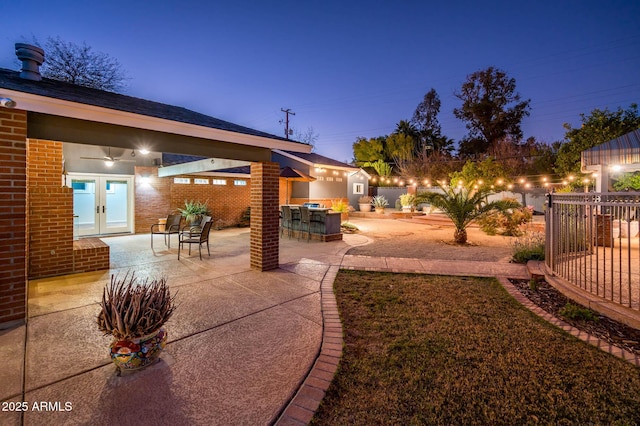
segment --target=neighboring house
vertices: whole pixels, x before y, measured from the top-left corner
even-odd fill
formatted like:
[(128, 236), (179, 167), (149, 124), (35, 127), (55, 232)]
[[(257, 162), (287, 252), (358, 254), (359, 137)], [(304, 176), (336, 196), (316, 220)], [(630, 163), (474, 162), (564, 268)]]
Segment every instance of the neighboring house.
[(581, 153), (581, 172), (586, 173), (594, 173), (596, 181), (595, 186), (595, 192), (609, 192), (610, 178), (612, 174), (619, 173), (626, 173), (640, 170), (640, 128), (619, 137), (586, 150)]
[[(92, 194), (94, 198), (91, 208), (101, 235), (110, 228), (109, 213), (125, 209), (126, 213), (111, 221), (126, 232), (144, 232), (156, 218), (166, 215), (180, 200), (213, 191), (221, 196), (232, 191), (241, 191), (249, 202), (252, 216), (250, 262), (254, 269), (265, 270), (278, 267), (279, 244), (264, 245), (264, 241), (278, 241), (278, 188), (279, 165), (270, 160), (273, 148), (308, 154), (309, 146), (221, 120), (182, 108), (109, 92), (79, 86), (40, 77), (39, 69), (45, 53), (37, 47), (16, 44), (16, 53), (23, 64), (20, 72), (0, 68), (0, 196), (3, 201), (0, 207), (0, 266), (3, 276), (0, 282), (0, 324), (24, 321), (26, 314), (26, 279), (80, 272), (76, 266), (82, 264), (85, 271), (97, 266), (77, 261), (83, 252), (74, 241), (74, 204)], [(197, 184), (191, 174), (206, 170), (216, 170), (250, 165), (250, 185), (231, 185)], [(204, 157), (206, 159), (184, 164), (160, 167), (164, 152)], [(119, 196), (117, 208), (109, 208), (109, 196)]]
[[(308, 153), (296, 152), (288, 150), (274, 149), (272, 159), (283, 167), (288, 166), (314, 178), (312, 182), (296, 181), (290, 181), (288, 190), (289, 204), (301, 204), (305, 202), (316, 202), (331, 207), (331, 201), (337, 199), (343, 199), (353, 206), (357, 206), (357, 201), (360, 196), (368, 194), (368, 181), (369, 175), (360, 168), (314, 153)], [(282, 198), (282, 190), (281, 192), (281, 205), (287, 202)]]

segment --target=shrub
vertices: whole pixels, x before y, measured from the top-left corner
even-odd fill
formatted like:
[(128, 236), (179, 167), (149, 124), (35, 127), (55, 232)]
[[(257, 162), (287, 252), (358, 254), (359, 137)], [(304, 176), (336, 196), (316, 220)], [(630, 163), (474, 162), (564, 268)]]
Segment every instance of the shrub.
[(559, 315), (560, 315), (568, 319), (582, 321), (592, 321), (597, 322), (599, 319), (595, 313), (589, 309), (581, 306), (570, 303), (568, 303), (558, 311)]
[(349, 212), (349, 208), (348, 203), (347, 203), (341, 199), (334, 199), (336, 200), (332, 200), (331, 210), (335, 212), (343, 213), (347, 213)]
[(401, 194), (399, 197), (401, 205), (404, 206), (414, 206), (416, 202), (416, 197), (414, 194), (404, 193), (406, 194)]
[[(519, 236), (523, 234), (520, 228), (521, 225), (532, 220), (533, 209), (530, 207), (522, 207), (514, 209), (510, 209), (502, 211), (493, 211), (476, 220), (478, 224), (483, 231), (489, 235), (494, 235), (498, 234), (508, 236)], [(507, 199), (515, 201), (515, 199)]]
[(529, 232), (515, 239), (513, 243), (513, 253), (512, 258), (515, 263), (525, 263), (530, 260), (544, 260), (545, 256), (545, 239), (544, 234), (537, 232)]
[(361, 196), (360, 198), (359, 196), (358, 203), (361, 204), (370, 204), (372, 201), (372, 197), (370, 196)]

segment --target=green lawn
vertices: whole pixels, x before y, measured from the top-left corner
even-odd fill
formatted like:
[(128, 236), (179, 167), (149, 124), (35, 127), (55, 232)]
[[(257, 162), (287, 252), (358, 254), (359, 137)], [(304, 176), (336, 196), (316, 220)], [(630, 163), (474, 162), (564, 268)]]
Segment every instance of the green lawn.
[(341, 271), (335, 281), (335, 291), (344, 327), (345, 345), (340, 367), (314, 419), (312, 424), (340, 425), (404, 424), (506, 424), (640, 424), (640, 369), (582, 342), (539, 318), (511, 298), (496, 280), (489, 279), (346, 271)]

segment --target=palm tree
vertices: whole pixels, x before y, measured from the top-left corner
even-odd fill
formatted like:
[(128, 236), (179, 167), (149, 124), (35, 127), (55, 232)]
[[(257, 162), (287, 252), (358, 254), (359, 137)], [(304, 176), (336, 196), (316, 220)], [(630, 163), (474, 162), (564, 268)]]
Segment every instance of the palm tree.
[(500, 200), (488, 202), (486, 197), (494, 192), (486, 188), (474, 189), (474, 183), (472, 182), (465, 187), (458, 188), (438, 186), (445, 193), (427, 192), (423, 192), (417, 195), (417, 203), (425, 202), (442, 210), (453, 222), (455, 227), (454, 238), (455, 242), (459, 244), (465, 244), (467, 240), (467, 235), (466, 228), (473, 221), (492, 211), (502, 211), (520, 207), (520, 204), (514, 200)]

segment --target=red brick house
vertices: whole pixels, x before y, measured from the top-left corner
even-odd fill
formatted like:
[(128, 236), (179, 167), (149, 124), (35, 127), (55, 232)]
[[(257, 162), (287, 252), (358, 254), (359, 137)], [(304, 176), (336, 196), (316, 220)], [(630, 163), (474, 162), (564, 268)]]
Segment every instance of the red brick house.
[[(20, 72), (0, 68), (0, 234), (0, 327), (23, 322), (26, 316), (27, 279), (80, 272), (74, 265), (82, 265), (74, 246), (74, 186), (78, 197), (90, 193), (86, 186), (93, 176), (106, 193), (114, 195), (122, 184), (127, 187), (126, 199), (134, 206), (123, 217), (130, 232), (148, 232), (150, 225), (185, 200), (213, 197), (231, 210), (217, 213), (232, 216), (240, 209), (251, 207), (250, 263), (253, 268), (266, 270), (278, 267), (278, 215), (279, 165), (271, 160), (272, 149), (283, 149), (296, 152), (310, 152), (310, 146), (288, 140), (178, 107), (42, 78), (38, 71), (45, 52), (33, 46), (16, 44), (16, 52), (23, 65)], [(250, 165), (250, 175), (245, 184), (213, 185), (214, 177), (196, 177), (210, 182), (196, 184), (190, 174), (203, 170), (203, 165), (198, 162), (174, 168), (161, 166), (157, 159), (164, 152), (205, 157), (206, 169), (215, 176), (215, 170)], [(120, 209), (109, 209), (103, 201), (96, 208), (98, 217)], [(217, 180), (233, 179), (223, 174)], [(189, 185), (179, 183), (190, 179)], [(234, 202), (243, 199), (242, 206)], [(150, 150), (148, 157), (141, 153)]]

